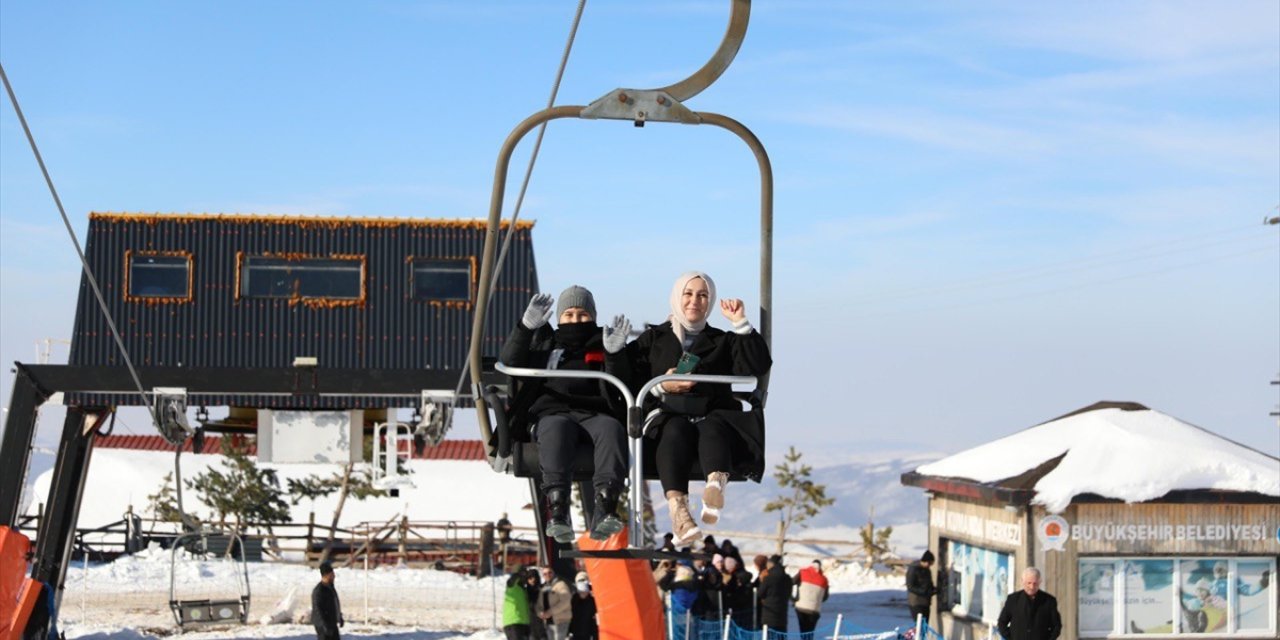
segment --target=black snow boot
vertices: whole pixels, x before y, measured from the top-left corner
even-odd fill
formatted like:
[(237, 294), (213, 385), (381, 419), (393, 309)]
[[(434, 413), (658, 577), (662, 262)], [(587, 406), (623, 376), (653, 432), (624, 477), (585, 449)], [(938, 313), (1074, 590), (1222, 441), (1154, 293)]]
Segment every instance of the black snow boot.
[(546, 494), (550, 515), (545, 531), (546, 535), (561, 543), (573, 543), (574, 535), (569, 519), (570, 489), (565, 487), (546, 488)]
[(616, 485), (608, 485), (597, 489), (595, 497), (595, 522), (591, 529), (590, 534), (591, 539), (598, 541), (603, 541), (625, 528), (625, 523), (618, 517), (618, 506), (622, 488)]

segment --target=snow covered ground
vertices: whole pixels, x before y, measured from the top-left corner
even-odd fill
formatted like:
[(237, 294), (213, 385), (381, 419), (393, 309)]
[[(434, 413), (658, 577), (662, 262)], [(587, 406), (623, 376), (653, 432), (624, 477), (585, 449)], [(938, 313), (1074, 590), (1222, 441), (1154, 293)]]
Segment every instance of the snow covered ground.
[[(366, 572), (359, 568), (338, 568), (337, 583), (347, 621), (344, 635), (384, 639), (469, 640), (500, 640), (500, 612), (503, 578), (477, 579), (442, 571), (384, 567)], [(169, 636), (178, 631), (168, 610), (170, 553), (156, 548), (109, 563), (72, 567), (68, 572), (60, 619), (67, 637), (94, 640), (116, 638), (131, 640)], [(188, 631), (183, 638), (313, 638), (314, 633), (301, 616), (308, 610), (310, 590), (319, 576), (313, 570), (297, 565), (273, 563), (250, 563), (249, 579), (252, 597), (250, 625)], [(896, 576), (879, 576), (855, 565), (843, 564), (828, 571), (833, 595), (824, 606), (823, 623), (833, 623), (837, 615), (843, 615), (845, 633), (887, 630), (908, 624), (903, 578)], [(175, 574), (178, 598), (238, 595), (234, 563), (179, 557)], [(293, 624), (258, 624), (292, 593), (293, 601), (289, 616)]]

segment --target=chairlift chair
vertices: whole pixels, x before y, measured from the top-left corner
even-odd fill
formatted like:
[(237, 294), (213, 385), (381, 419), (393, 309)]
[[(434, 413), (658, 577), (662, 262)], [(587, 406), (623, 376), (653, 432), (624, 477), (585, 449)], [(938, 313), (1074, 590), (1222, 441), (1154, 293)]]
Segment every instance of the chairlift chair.
[[(771, 345), (773, 185), (771, 165), (763, 145), (746, 126), (721, 114), (693, 111), (683, 104), (713, 83), (733, 61), (746, 33), (751, 0), (731, 0), (730, 24), (717, 50), (703, 67), (684, 80), (660, 89), (615, 89), (586, 106), (553, 106), (535, 113), (516, 126), (504, 142), (497, 159), (469, 351), (469, 366), (481, 437), (495, 471), (512, 471), (517, 477), (527, 477), (540, 506), (545, 503), (537, 482), (539, 472), (536, 445), (511, 429), (502, 392), (497, 387), (482, 387), (482, 350), (489, 298), (495, 285), (497, 245), (509, 164), (516, 145), (533, 129), (552, 120), (567, 118), (624, 120), (642, 128), (648, 122), (669, 122), (693, 125), (708, 124), (728, 130), (744, 141), (754, 154), (760, 171), (760, 225), (759, 332)], [(592, 557), (653, 558), (656, 553), (641, 547), (641, 482), (656, 478), (656, 471), (645, 464), (645, 451), (640, 434), (643, 418), (639, 404), (650, 388), (667, 380), (756, 385), (749, 399), (755, 409), (763, 410), (769, 378), (676, 374), (660, 376), (647, 382), (634, 397), (620, 380), (603, 372), (561, 371), (508, 367), (498, 364), (497, 369), (517, 380), (557, 377), (595, 378), (619, 389), (628, 404), (627, 426), (630, 437), (629, 524), (628, 549), (620, 551), (561, 551), (561, 556)], [(575, 461), (575, 479), (590, 478), (590, 459)], [(701, 469), (691, 469), (692, 477), (702, 480)], [(736, 474), (730, 481), (743, 479)]]
[[(169, 606), (180, 629), (190, 625), (199, 625), (247, 623), (250, 603), (250, 592), (247, 561), (243, 539), (238, 533), (207, 530), (183, 534), (174, 540), (171, 554)], [(211, 597), (180, 597), (178, 575), (178, 555), (184, 551), (204, 560), (219, 557), (222, 562), (233, 567), (230, 572), (235, 582), (234, 592), (227, 583), (218, 585), (220, 592)]]

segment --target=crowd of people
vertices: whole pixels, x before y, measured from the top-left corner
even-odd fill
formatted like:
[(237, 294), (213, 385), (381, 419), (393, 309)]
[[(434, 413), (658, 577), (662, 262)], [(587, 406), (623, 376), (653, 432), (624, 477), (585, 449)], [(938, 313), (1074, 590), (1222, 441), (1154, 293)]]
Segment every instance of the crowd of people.
[(588, 576), (585, 572), (577, 572), (572, 587), (548, 567), (536, 568), (518, 567), (507, 579), (504, 597), (502, 623), (506, 640), (564, 640), (571, 637), (577, 640), (596, 640), (599, 636), (595, 602)]
[[(822, 605), (830, 595), (830, 586), (818, 560), (792, 575), (783, 563), (782, 556), (757, 555), (747, 564), (736, 546), (729, 539), (717, 544), (714, 536), (703, 538), (701, 550), (687, 548), (681, 551), (697, 551), (693, 560), (660, 560), (654, 568), (654, 577), (662, 596), (670, 598), (670, 610), (675, 619), (729, 619), (744, 629), (759, 629), (763, 627), (782, 632), (787, 631), (787, 611), (794, 607), (801, 633), (812, 632), (822, 612)], [(673, 535), (668, 533), (662, 548), (667, 551), (676, 552)]]
[[(659, 597), (667, 604), (671, 618), (682, 625), (685, 621), (730, 619), (741, 628), (755, 630), (765, 627), (780, 632), (787, 632), (789, 609), (795, 608), (801, 634), (813, 632), (820, 618), (822, 606), (829, 596), (830, 590), (821, 562), (816, 560), (793, 575), (787, 571), (781, 556), (756, 555), (748, 565), (730, 540), (717, 543), (713, 536), (707, 536), (698, 548), (675, 549), (672, 534), (667, 534), (660, 549), (673, 553), (681, 552), (692, 559), (662, 559), (652, 564)], [(541, 569), (518, 567), (508, 578), (504, 596), (503, 627), (507, 640), (563, 640), (570, 635), (576, 640), (593, 640), (598, 637), (595, 601), (587, 574), (579, 571), (572, 586), (547, 567)]]

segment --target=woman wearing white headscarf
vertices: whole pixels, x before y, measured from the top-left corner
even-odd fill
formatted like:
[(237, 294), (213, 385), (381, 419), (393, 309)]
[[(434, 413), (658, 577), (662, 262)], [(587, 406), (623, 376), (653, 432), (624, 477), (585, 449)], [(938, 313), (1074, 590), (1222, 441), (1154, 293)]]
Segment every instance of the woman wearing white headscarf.
[[(702, 522), (715, 525), (724, 506), (724, 493), (730, 472), (736, 470), (758, 482), (763, 470), (764, 435), (761, 415), (743, 410), (742, 403), (733, 397), (730, 385), (669, 381), (654, 389), (646, 404), (649, 414), (644, 435), (657, 441), (655, 460), (667, 501), (677, 544), (689, 542), (701, 533), (688, 508), (688, 477), (696, 462), (707, 480), (702, 496)], [(686, 362), (697, 360), (688, 374), (764, 376), (772, 364), (766, 342), (747, 320), (742, 300), (725, 298), (719, 304), (722, 315), (732, 324), (729, 332), (711, 326), (706, 322), (716, 299), (715, 282), (705, 273), (690, 270), (677, 279), (670, 294), (671, 316), (666, 323), (650, 327), (626, 348), (632, 386), (637, 387), (656, 376), (673, 373), (684, 355)]]

